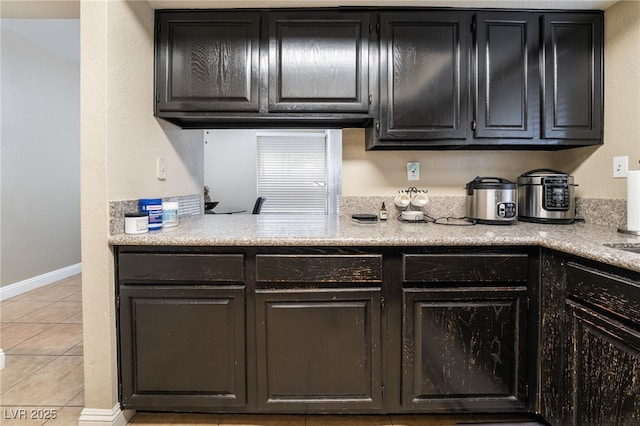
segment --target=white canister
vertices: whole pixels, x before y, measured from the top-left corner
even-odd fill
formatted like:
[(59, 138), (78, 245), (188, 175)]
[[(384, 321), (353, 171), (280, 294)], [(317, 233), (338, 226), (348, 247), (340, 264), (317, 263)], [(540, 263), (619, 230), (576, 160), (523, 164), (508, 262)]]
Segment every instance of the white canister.
[(166, 201), (162, 203), (163, 219), (163, 227), (172, 227), (178, 225), (178, 215), (179, 203), (176, 201)]
[(148, 232), (149, 228), (148, 219), (148, 215), (145, 213), (125, 213), (125, 234), (139, 234)]

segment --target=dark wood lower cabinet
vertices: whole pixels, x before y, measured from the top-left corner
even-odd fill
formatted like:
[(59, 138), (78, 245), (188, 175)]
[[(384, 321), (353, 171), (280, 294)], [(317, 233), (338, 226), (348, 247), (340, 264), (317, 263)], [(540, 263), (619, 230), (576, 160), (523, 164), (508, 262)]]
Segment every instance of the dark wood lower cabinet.
[(526, 307), (527, 287), (496, 289), (464, 288), (425, 289), (413, 288), (403, 290), (403, 350), (402, 369), (403, 379), (402, 400), (404, 409), (434, 412), (450, 412), (505, 411), (524, 410), (527, 406)]
[(551, 251), (543, 250), (542, 255), (541, 303), (540, 378), (540, 414), (553, 425), (635, 425), (640, 423), (640, 274)]
[(382, 368), (380, 332), (381, 326), (381, 305), (380, 288), (356, 288), (322, 289), (310, 290), (258, 290), (256, 297), (256, 317), (258, 388), (258, 404), (261, 409), (282, 412), (348, 412), (371, 411), (382, 408)]
[(640, 425), (640, 333), (607, 316), (599, 314), (578, 303), (567, 301), (567, 312), (569, 327), (569, 344), (572, 349), (569, 353), (569, 367), (572, 377), (572, 408), (571, 424), (580, 425)]
[(181, 411), (241, 413), (538, 413), (552, 425), (634, 425), (640, 423), (640, 274), (545, 249), (509, 247), (354, 248), (350, 247), (251, 247), (231, 248), (199, 247), (116, 247), (120, 402), (123, 408), (147, 411)]
[(244, 287), (236, 286), (222, 287), (170, 286), (154, 285), (129, 285), (120, 287), (120, 329), (121, 402), (123, 407), (142, 410), (177, 411), (191, 410), (206, 411), (241, 408), (246, 404), (245, 303)]

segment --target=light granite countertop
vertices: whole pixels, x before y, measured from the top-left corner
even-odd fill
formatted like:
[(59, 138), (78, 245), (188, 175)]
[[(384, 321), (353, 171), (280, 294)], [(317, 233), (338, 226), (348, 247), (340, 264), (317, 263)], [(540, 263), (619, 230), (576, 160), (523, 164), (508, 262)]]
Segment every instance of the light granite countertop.
[(616, 228), (585, 223), (566, 225), (537, 224), (518, 221), (510, 225), (449, 226), (430, 223), (403, 223), (393, 218), (386, 221), (369, 224), (356, 223), (347, 217), (268, 215), (203, 215), (181, 219), (179, 226), (137, 235), (118, 234), (111, 236), (109, 241), (111, 245), (180, 246), (488, 246), (523, 246), (536, 245), (640, 272), (640, 254), (633, 253), (610, 247), (605, 244), (621, 247), (640, 247), (640, 237), (619, 233)]

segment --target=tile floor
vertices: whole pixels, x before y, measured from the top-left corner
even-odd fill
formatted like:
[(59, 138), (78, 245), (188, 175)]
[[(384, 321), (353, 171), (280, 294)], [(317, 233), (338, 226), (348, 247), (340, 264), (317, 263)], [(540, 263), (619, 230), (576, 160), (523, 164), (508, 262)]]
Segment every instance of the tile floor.
[(81, 285), (81, 276), (77, 275), (0, 302), (0, 347), (5, 351), (5, 367), (0, 373), (0, 425), (76, 425), (84, 404)]
[[(0, 424), (25, 426), (38, 425), (76, 425), (84, 404), (81, 290), (81, 276), (77, 275), (1, 302), (0, 307), (0, 347), (6, 352), (5, 369), (0, 372)], [(510, 416), (480, 415), (456, 416), (428, 415), (374, 416), (253, 415), (186, 414), (156, 413), (139, 413), (130, 421), (131, 425), (207, 425), (230, 426), (435, 426), (471, 424), (517, 424), (521, 426), (539, 425), (529, 419)], [(54, 414), (56, 419), (37, 418)]]

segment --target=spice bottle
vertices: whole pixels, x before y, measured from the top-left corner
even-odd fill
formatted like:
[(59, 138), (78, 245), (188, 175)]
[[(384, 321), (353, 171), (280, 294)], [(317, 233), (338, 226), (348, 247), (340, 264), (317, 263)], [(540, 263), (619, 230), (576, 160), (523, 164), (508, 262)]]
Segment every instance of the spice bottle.
[(383, 220), (387, 220), (387, 212), (386, 207), (384, 202), (383, 202), (379, 212), (379, 219), (385, 221)]

